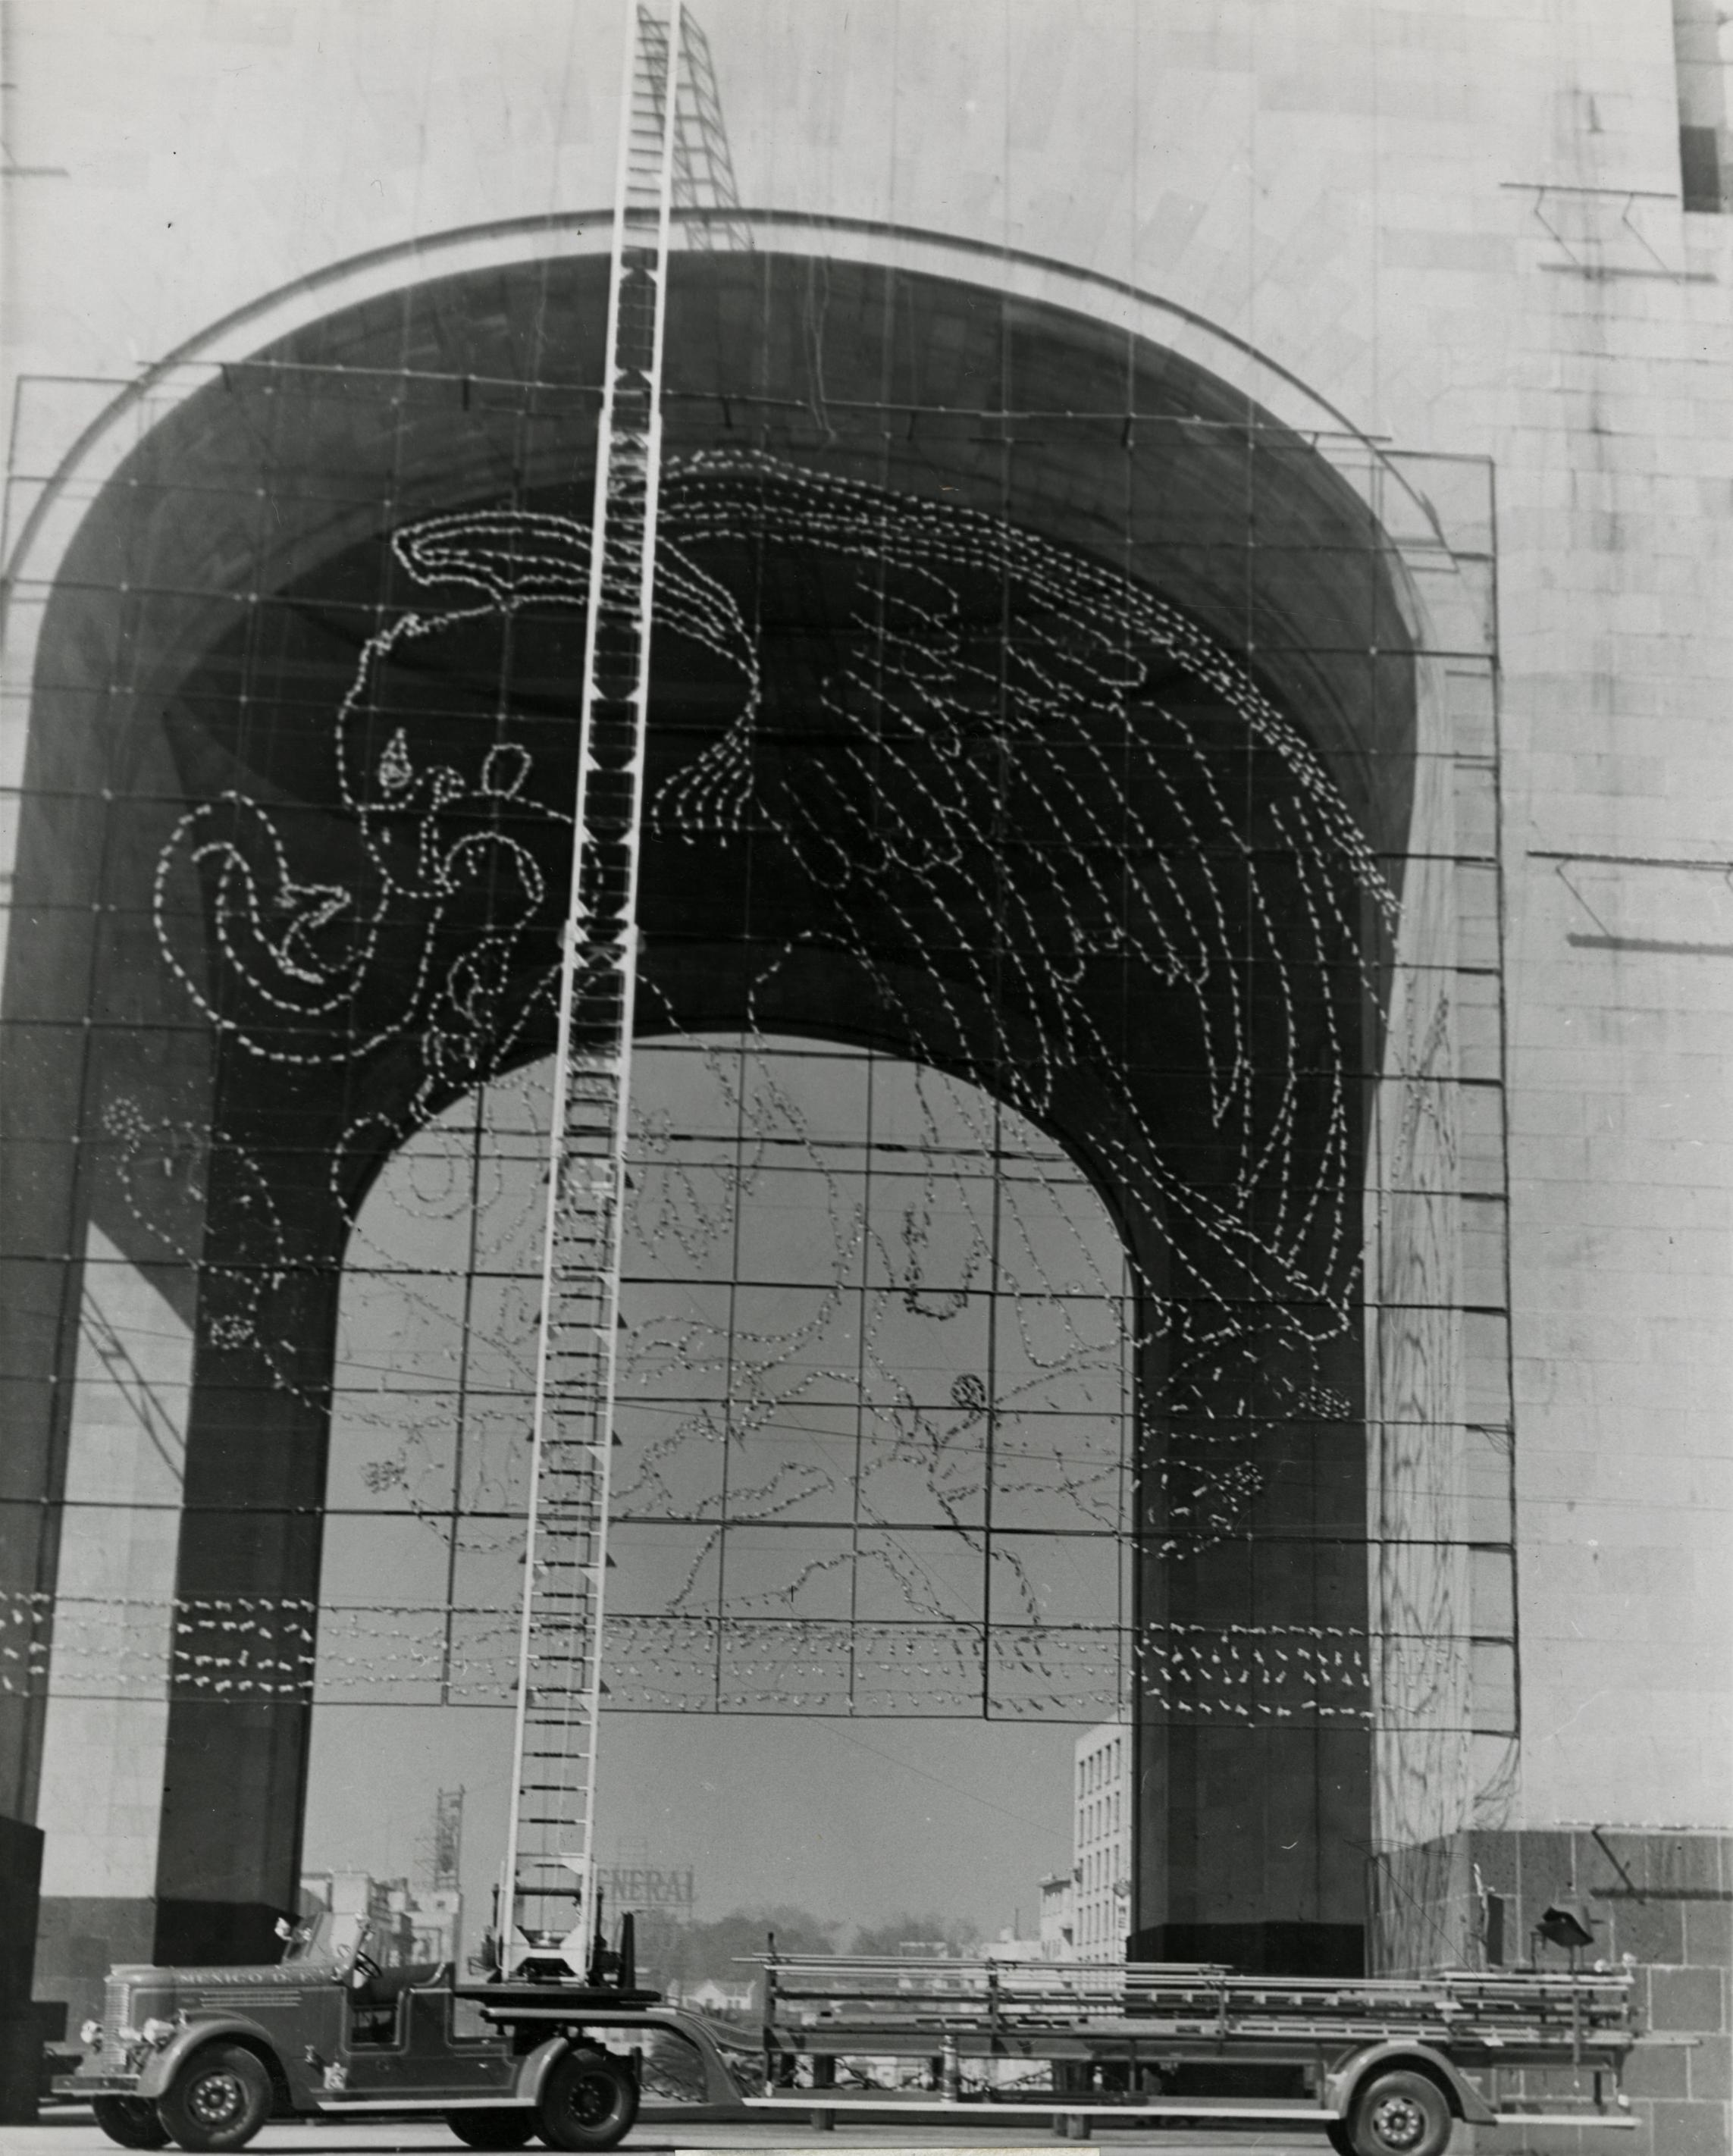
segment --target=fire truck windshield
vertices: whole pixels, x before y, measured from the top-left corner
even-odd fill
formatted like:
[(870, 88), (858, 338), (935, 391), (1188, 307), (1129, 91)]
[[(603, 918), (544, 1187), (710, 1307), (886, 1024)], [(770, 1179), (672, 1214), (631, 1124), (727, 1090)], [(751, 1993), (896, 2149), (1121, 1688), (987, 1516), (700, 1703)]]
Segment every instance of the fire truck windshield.
[(296, 1924), (279, 1926), (279, 1934), (285, 1940), (283, 1964), (318, 1963), (340, 1969), (350, 1964), (367, 1946), (366, 1918), (358, 1913), (320, 1910)]

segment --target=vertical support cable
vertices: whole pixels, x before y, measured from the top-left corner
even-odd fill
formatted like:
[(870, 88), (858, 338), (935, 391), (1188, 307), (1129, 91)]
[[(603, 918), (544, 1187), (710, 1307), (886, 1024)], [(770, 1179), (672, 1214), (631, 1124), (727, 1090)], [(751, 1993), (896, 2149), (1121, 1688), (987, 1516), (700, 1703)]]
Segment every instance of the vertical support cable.
[(683, 26), (680, 0), (628, 0), (605, 366), (599, 418), (571, 885), (561, 963), (537, 1342), (510, 1804), (500, 1925), (503, 1969), (510, 1974), (531, 1948), (569, 1931), (568, 1963), (582, 1967), (577, 1926), (567, 1925), (575, 1885), (581, 1925), (593, 1910), (595, 1771), (600, 1708), (608, 1507), (616, 1371), (630, 1059), (637, 965), (637, 900), (661, 441), (660, 389), (677, 98), (666, 92), (677, 74)]

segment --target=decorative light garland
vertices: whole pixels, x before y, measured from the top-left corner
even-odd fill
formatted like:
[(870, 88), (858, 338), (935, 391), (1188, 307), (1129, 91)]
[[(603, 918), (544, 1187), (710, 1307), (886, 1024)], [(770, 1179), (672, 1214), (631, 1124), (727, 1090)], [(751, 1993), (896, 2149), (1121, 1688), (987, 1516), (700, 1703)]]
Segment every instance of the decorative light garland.
[[(638, 1114), (623, 1419), (664, 1378), (684, 1383), (669, 1429), (632, 1449), (616, 1489), (618, 1513), (691, 1531), (690, 1561), (661, 1614), (609, 1617), (615, 1702), (834, 1712), (869, 1695), (907, 1712), (1116, 1712), (1131, 1684), (1154, 1710), (1243, 1719), (1367, 1716), (1372, 1656), (1398, 1656), (1413, 1684), (1464, 1642), (1384, 1642), (1330, 1630), (1054, 1622), (1018, 1537), (987, 1542), (981, 1505), (1029, 1501), (1100, 1540), (1106, 1565), (1131, 1536), (1128, 1373), (1142, 1349), (1164, 1340), (1168, 1372), (1142, 1408), (1167, 1419), (1157, 1557), (1176, 1566), (1245, 1527), (1264, 1479), (1250, 1438), (1264, 1423), (1342, 1419), (1352, 1405), (1318, 1375), (1318, 1355), (1357, 1322), (1349, 1091), (1359, 1081), (1325, 978), (1372, 993), (1356, 911), (1393, 923), (1394, 896), (1325, 766), (1236, 660), (1132, 578), (995, 516), (744, 453), (673, 460), (663, 480), (658, 626), (710, 653), (738, 685), (733, 720), (661, 787), (651, 818), (664, 839), (754, 846), (831, 896), (823, 935), (853, 962), (905, 1035), (922, 1121), (900, 1223), (869, 1217), (779, 1070), (773, 1041), (679, 1043), (734, 1112), (739, 1142), (696, 1163), (672, 1120)], [(407, 726), (367, 748), (384, 670), (449, 630), (586, 602), (588, 530), (572, 517), (499, 509), (425, 519), (392, 535), (397, 562), (420, 586), (466, 588), (474, 603), (404, 613), (367, 640), (333, 727), (335, 786), (361, 865), (348, 881), (302, 882), (278, 811), (235, 788), (187, 810), (158, 860), (156, 924), (164, 955), (205, 1020), (245, 1053), (285, 1068), (359, 1063), (387, 1048), (417, 1059), (403, 1106), (356, 1114), (331, 1166), (395, 1145), (381, 1185), (412, 1219), (460, 1224), (471, 1244), (462, 1262), (416, 1268), (366, 1208), (352, 1219), (336, 1398), (341, 1456), (378, 1507), (420, 1517), (457, 1555), (509, 1563), (522, 1485), (541, 1102), (518, 1065), (551, 1005), (557, 954), (543, 936), (548, 882), (526, 826), (570, 845), (570, 812), (502, 718), (469, 767), (430, 757)], [(443, 1698), (490, 1697), (509, 1661), (508, 1604), (318, 1613), (257, 1598), (245, 1605), (175, 1604), (167, 1685), (228, 1697), (369, 1695), (435, 1682)], [(818, 692), (827, 753), (766, 757), (767, 680), (756, 628), (706, 556), (785, 549), (849, 567), (859, 598)], [(829, 1240), (805, 1317), (752, 1323), (678, 1311), (657, 1287), (715, 1267), (718, 1219), (790, 1162), (820, 1191)], [(1233, 1174), (1213, 1188), (1179, 1172), (1129, 1081), (1135, 1042), (1105, 1035), (1088, 988), (1100, 963), (1190, 1009), (1210, 1127), (1233, 1151)], [(305, 1395), (301, 1350), (274, 1314), (283, 1286), (305, 1265), (260, 1163), (225, 1141), (250, 1226), (245, 1263), (204, 1259), (210, 1340)], [(1197, 1291), (1182, 1309), (1137, 1271), (1104, 1271), (1093, 1197), (1039, 1134), (1081, 1067), (1123, 1111), (1100, 1150), (1128, 1209), (1184, 1234)], [(864, 1376), (884, 1440), (871, 1473), (772, 1453), (710, 1497), (680, 1495), (684, 1465), (718, 1444), (739, 1471)], [(106, 1111), (135, 1216), (165, 1242), (154, 1174), (203, 1188), (211, 1138), (122, 1097)], [(791, 1523), (783, 1573), (726, 1611), (704, 1604), (705, 1568), (735, 1529), (770, 1527), (824, 1499), (854, 1525), (850, 1550), (813, 1550)], [(936, 1075), (942, 1051), (873, 946), (869, 915), (948, 955), (925, 984), (951, 1037), (967, 1037), (960, 994), (991, 1014), (984, 1091)], [(885, 1313), (938, 1339), (982, 1297), (993, 1299), (1003, 1342), (987, 1371), (954, 1370), (944, 1404), (920, 1400), (897, 1368)], [(879, 1468), (924, 1479), (922, 1527), (996, 1573), (990, 1622), (930, 1573), (871, 1485)], [(864, 1565), (910, 1612), (893, 1625), (802, 1614), (802, 1594)], [(1044, 848), (996, 831), (1007, 759), (1052, 819)], [(53, 1646), (57, 1670), (128, 1667), (62, 1604)], [(1004, 1445), (987, 1491), (986, 1433), (1038, 1413), (1060, 1434), (1013, 1466)], [(1003, 593), (1010, 634), (972, 645), (962, 587), (986, 581)], [(1263, 760), (1256, 815), (1217, 767), (1223, 743)], [(33, 1640), (1, 1686), (37, 1685), (46, 1672), (45, 1611), (30, 1604)], [(1118, 1444), (1095, 1453), (1067, 1447), (1066, 1415), (1116, 1420)], [(492, 892), (485, 925), (442, 957), (457, 911), (483, 877)], [(827, 1336), (854, 1309), (859, 1368), (824, 1359)], [(489, 1302), (454, 1327), (451, 1291), (481, 1281)], [(396, 1336), (371, 1337), (368, 1299), (395, 1298)], [(208, 922), (215, 966), (182, 942), (182, 918)], [(461, 1424), (464, 1480), (454, 1487), (447, 1436)], [(1157, 665), (1183, 676), (1184, 698), (1156, 693)], [(959, 1249), (935, 1250), (943, 1221), (966, 1223)], [(213, 1645), (226, 1627), (251, 1628), (240, 1652)], [(869, 1263), (878, 1301), (850, 1303)], [(475, 819), (507, 805), (519, 832)], [(986, 949), (975, 923), (1013, 921)], [(468, 1091), (467, 1124), (438, 1105)]]

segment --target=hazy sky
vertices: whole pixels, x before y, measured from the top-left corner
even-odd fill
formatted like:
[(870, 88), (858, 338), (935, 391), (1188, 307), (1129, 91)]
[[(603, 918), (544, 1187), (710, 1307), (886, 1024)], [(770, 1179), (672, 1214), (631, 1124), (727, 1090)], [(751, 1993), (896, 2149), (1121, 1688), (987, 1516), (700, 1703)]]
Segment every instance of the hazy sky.
[[(598, 1788), (600, 1856), (693, 1866), (700, 1920), (760, 1904), (795, 1903), (853, 1927), (916, 1910), (971, 1920), (989, 1937), (1020, 1918), (1033, 1932), (1040, 1876), (1071, 1861), (1070, 1779), (1074, 1727), (960, 1722), (920, 1722), (623, 1713), (605, 1719)], [(326, 1707), (317, 1712), (306, 1848), (309, 1867), (361, 1867), (386, 1877), (414, 1873), (438, 1786), (465, 1786), (465, 1901), (484, 1917), (503, 1845), (510, 1740), (510, 1715), (497, 1710)], [(466, 1928), (472, 1947), (479, 1930), (473, 1917)]]

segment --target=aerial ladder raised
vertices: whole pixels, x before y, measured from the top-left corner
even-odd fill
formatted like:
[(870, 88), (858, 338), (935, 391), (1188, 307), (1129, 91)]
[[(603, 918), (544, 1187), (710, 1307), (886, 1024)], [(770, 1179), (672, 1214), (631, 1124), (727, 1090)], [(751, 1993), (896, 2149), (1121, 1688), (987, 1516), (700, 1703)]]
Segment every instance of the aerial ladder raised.
[(597, 434), (571, 880), (561, 960), (539, 1307), (510, 1805), (499, 1924), (502, 1974), (585, 1969), (583, 1932), (594, 1929), (594, 1825), (623, 1198), (638, 935), (636, 922), (661, 440), (660, 398), (671, 208), (674, 194), (679, 64), (688, 28), (681, 0), (634, 0), (628, 13), (609, 278), (605, 371)]

